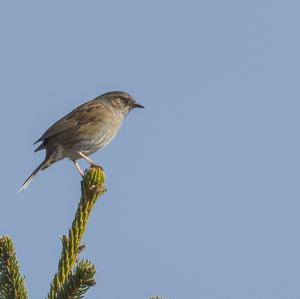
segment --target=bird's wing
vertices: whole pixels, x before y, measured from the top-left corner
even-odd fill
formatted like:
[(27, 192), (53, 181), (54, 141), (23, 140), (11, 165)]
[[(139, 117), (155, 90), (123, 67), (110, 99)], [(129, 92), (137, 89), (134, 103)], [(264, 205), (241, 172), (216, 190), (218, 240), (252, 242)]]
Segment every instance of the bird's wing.
[(107, 109), (105, 105), (101, 104), (101, 102), (92, 100), (92, 101), (85, 103), (78, 107), (52, 125), (34, 144), (35, 144), (60, 133), (64, 132), (81, 125), (97, 120), (102, 113), (98, 110)]

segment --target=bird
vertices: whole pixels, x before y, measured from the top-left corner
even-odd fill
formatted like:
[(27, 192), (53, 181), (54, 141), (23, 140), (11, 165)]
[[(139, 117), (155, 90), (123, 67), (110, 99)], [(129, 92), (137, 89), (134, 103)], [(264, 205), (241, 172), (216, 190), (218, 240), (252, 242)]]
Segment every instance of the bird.
[(130, 111), (136, 108), (145, 108), (135, 100), (133, 97), (127, 93), (122, 91), (110, 91), (99, 96), (79, 106), (53, 124), (50, 128), (47, 129), (44, 133), (34, 144), (41, 143), (34, 151), (46, 150), (45, 158), (24, 182), (19, 191), (25, 190), (38, 172), (47, 168), (53, 164), (63, 159), (68, 158), (73, 162), (78, 172), (83, 178), (84, 174), (76, 160), (82, 159), (86, 160), (91, 166), (96, 166), (101, 167), (92, 161), (89, 156), (97, 151), (102, 149), (112, 141), (120, 129), (124, 119)]

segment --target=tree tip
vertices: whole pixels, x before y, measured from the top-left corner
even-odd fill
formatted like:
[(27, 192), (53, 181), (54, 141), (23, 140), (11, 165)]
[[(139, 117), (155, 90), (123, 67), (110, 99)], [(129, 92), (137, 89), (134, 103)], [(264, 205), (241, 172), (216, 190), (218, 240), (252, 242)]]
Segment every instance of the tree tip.
[(89, 192), (101, 192), (101, 193), (106, 191), (105, 186), (105, 181), (106, 177), (104, 171), (101, 167), (97, 166), (91, 166), (90, 168), (86, 170), (85, 174), (82, 181), (86, 191)]

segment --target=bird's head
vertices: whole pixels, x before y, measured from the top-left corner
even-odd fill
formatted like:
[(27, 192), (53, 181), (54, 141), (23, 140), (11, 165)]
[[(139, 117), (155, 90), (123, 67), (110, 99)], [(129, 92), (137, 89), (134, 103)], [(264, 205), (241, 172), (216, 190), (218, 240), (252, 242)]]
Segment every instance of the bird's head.
[(114, 91), (105, 94), (102, 96), (105, 96), (113, 107), (115, 109), (122, 113), (122, 114), (127, 115), (132, 109), (137, 108), (143, 108), (145, 107), (135, 101), (133, 97), (128, 94), (129, 93), (118, 91)]

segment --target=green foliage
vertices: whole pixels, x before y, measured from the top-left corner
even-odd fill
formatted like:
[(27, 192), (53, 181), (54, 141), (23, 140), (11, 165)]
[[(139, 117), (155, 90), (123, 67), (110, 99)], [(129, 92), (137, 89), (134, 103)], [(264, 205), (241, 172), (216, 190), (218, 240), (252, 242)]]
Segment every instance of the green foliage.
[[(47, 299), (75, 299), (82, 298), (86, 291), (95, 284), (95, 278), (96, 268), (88, 261), (78, 261), (78, 255), (85, 247), (80, 243), (88, 223), (89, 218), (93, 208), (99, 197), (105, 193), (105, 175), (102, 169), (98, 167), (92, 167), (86, 172), (81, 184), (81, 196), (75, 216), (67, 236), (63, 235), (61, 239), (62, 243), (62, 251), (58, 266), (58, 270), (53, 279)], [(27, 299), (28, 297), (23, 277), (21, 275), (12, 240), (8, 237), (4, 236), (0, 238), (0, 299)]]
[[(89, 218), (93, 208), (99, 197), (105, 193), (105, 175), (102, 169), (97, 167), (92, 167), (86, 172), (81, 184), (81, 196), (75, 216), (67, 235), (61, 236), (62, 246), (62, 251), (58, 266), (58, 270), (53, 279), (47, 299), (76, 299), (83, 298), (88, 289), (96, 284), (95, 277), (96, 270), (94, 265), (89, 261), (78, 260), (78, 255), (84, 248), (81, 242), (88, 223)], [(28, 299), (27, 291), (25, 285), (24, 279), (21, 275), (13, 243), (11, 239), (5, 235), (0, 238), (0, 299)], [(149, 299), (163, 299), (158, 297), (152, 297)]]
[(11, 239), (7, 236), (2, 236), (0, 239), (0, 299), (27, 299), (28, 297), (25, 285), (24, 278), (21, 276), (19, 266), (16, 255), (13, 243)]
[(90, 287), (96, 285), (95, 276), (96, 270), (94, 265), (93, 265), (88, 261), (80, 261), (76, 266), (74, 271), (73, 271), (69, 275), (57, 294), (57, 299), (78, 299), (83, 298), (84, 295)]
[[(69, 229), (68, 237), (64, 235), (61, 239), (62, 241), (62, 251), (60, 261), (59, 259), (58, 271), (55, 275), (51, 284), (47, 299), (53, 299), (57, 298), (61, 288), (69, 277), (72, 270), (77, 260), (79, 254), (82, 249), (81, 241), (87, 225), (89, 217), (94, 206), (99, 197), (104, 194), (106, 190), (104, 185), (105, 181), (105, 174), (101, 168), (91, 167), (86, 173), (81, 184), (82, 195), (70, 231)], [(76, 297), (65, 297), (68, 298), (78, 298)]]

